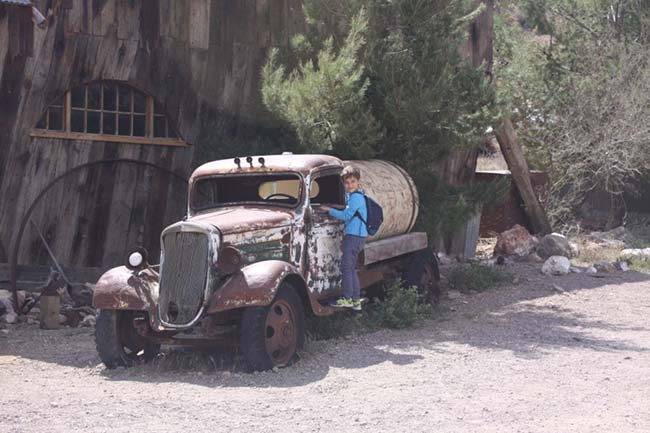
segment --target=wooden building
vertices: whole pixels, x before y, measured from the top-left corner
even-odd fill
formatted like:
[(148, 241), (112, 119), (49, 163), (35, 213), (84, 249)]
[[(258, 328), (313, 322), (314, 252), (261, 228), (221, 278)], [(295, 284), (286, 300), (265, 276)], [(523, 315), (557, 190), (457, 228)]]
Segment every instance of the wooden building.
[(117, 162), (86, 167), (62, 178), (38, 201), (20, 248), (19, 263), (46, 263), (49, 258), (38, 236), (43, 235), (62, 264), (69, 266), (109, 267), (122, 262), (127, 248), (142, 244), (157, 255), (161, 228), (184, 215), (186, 188), (182, 178), (188, 176), (202, 140), (216, 124), (231, 123), (241, 128), (265, 115), (260, 102), (259, 73), (269, 47), (286, 45), (291, 35), (304, 27), (300, 0), (38, 0), (31, 2), (47, 19), (41, 26), (26, 26), (24, 2), (4, 1), (0, 1), (0, 263), (7, 261), (27, 209), (53, 180), (78, 166), (100, 160), (130, 159), (148, 164)]

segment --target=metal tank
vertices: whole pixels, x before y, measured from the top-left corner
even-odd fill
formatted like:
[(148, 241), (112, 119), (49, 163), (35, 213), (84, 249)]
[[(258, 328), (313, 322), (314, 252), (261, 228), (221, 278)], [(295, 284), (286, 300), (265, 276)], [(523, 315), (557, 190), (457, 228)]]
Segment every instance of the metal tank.
[(419, 207), (419, 196), (415, 185), (412, 179), (404, 169), (391, 162), (380, 160), (352, 160), (343, 163), (355, 166), (361, 170), (361, 188), (382, 207), (384, 219), (379, 231), (368, 240), (376, 240), (409, 232), (413, 227), (417, 219)]

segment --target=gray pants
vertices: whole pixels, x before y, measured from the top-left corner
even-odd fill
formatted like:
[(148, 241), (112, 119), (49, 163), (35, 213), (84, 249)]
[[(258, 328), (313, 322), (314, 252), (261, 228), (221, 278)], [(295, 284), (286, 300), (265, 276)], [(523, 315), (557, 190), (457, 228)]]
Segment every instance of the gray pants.
[(359, 256), (365, 244), (366, 238), (352, 235), (345, 235), (343, 239), (341, 267), (343, 291), (343, 296), (346, 298), (351, 298), (355, 300), (360, 299), (360, 285), (358, 275), (356, 269), (356, 264)]

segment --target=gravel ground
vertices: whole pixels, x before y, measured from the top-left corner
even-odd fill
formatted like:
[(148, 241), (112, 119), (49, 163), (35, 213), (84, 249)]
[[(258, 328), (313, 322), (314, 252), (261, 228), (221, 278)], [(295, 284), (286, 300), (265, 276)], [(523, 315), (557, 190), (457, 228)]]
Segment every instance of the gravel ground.
[[(633, 272), (609, 274), (600, 279), (581, 274), (550, 278), (542, 276), (532, 264), (511, 267), (520, 277), (519, 284), (443, 301), (434, 319), (412, 330), (385, 331), (322, 342), (310, 342), (297, 365), (274, 372), (246, 374), (229, 365), (216, 368), (199, 364), (174, 371), (166, 360), (129, 369), (104, 370), (96, 356), (92, 332), (89, 328), (42, 331), (35, 325), (20, 324), (0, 331), (0, 432), (33, 432), (236, 431), (299, 431), (572, 432), (649, 432), (650, 424), (650, 276)], [(166, 358), (187, 359), (197, 355), (173, 352)]]

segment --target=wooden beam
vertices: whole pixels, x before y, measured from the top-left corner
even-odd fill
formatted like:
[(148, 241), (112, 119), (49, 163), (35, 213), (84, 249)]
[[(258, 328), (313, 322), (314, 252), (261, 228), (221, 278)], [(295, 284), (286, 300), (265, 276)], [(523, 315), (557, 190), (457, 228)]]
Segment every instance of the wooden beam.
[(496, 130), (497, 139), (512, 176), (512, 178), (520, 194), (524, 203), (524, 211), (530, 222), (534, 234), (546, 234), (551, 232), (551, 228), (545, 212), (540, 203), (533, 189), (529, 173), (529, 169), (521, 147), (517, 138), (516, 132), (510, 119), (506, 117), (501, 120)]
[(113, 142), (131, 144), (161, 145), (170, 146), (188, 147), (191, 145), (179, 139), (169, 138), (156, 138), (129, 136), (108, 135), (100, 134), (84, 133), (66, 132), (43, 130), (35, 130), (30, 133), (30, 137), (47, 138), (68, 139), (75, 140), (92, 141)]

